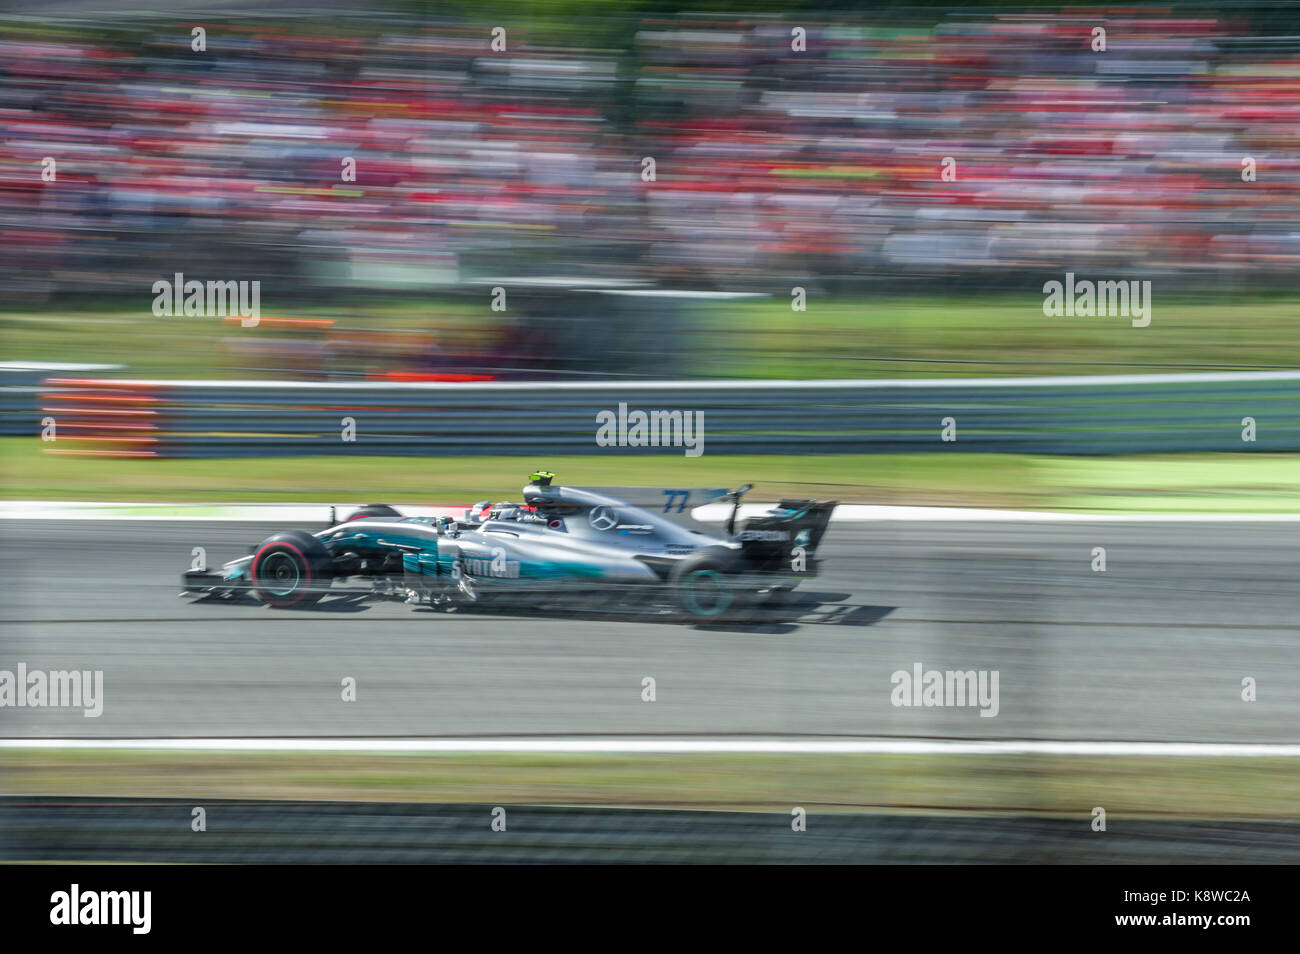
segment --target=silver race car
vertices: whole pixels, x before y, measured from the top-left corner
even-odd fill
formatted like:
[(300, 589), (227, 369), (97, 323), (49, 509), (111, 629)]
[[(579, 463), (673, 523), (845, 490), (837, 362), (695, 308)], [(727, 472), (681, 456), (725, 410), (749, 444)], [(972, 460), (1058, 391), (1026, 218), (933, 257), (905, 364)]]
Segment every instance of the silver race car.
[[(736, 527), (740, 501), (751, 485), (716, 496), (731, 506), (722, 537), (677, 522), (686, 514), (686, 491), (664, 491), (666, 502), (661, 513), (591, 490), (554, 485), (551, 472), (532, 473), (521, 503), (479, 502), (457, 520), (447, 517), (405, 517), (387, 505), (369, 505), (322, 531), (288, 530), (269, 537), (244, 557), (225, 564), (220, 573), (189, 571), (183, 575), (184, 595), (230, 598), (249, 593), (275, 608), (314, 603), (330, 592), (360, 594), (448, 608), (484, 606), (562, 611), (615, 610), (639, 604), (688, 619), (718, 618), (758, 609), (768, 598), (790, 590), (818, 572), (816, 553), (836, 503), (789, 499)], [(368, 580), (370, 589), (354, 589)]]

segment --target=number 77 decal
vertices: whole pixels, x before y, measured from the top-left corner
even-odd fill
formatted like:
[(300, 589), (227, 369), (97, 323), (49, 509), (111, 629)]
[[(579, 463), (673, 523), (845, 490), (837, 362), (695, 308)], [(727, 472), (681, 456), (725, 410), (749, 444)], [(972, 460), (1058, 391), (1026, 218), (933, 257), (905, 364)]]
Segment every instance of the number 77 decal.
[(667, 513), (671, 512), (674, 504), (680, 498), (676, 512), (680, 513), (685, 510), (690, 494), (690, 490), (664, 490), (663, 492), (668, 498), (665, 506), (662, 512)]

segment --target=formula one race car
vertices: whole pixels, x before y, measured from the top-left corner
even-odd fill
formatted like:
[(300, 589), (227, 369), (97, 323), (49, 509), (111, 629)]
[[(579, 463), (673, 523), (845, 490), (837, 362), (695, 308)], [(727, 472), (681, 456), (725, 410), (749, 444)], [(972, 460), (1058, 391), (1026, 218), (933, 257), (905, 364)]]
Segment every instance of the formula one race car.
[(250, 555), (225, 564), (220, 573), (192, 570), (183, 575), (184, 594), (230, 598), (250, 593), (273, 607), (292, 607), (315, 602), (331, 591), (348, 592), (353, 580), (370, 580), (368, 595), (450, 608), (478, 606), (539, 608), (555, 601), (572, 610), (617, 607), (640, 599), (687, 619), (725, 617), (791, 589), (818, 572), (815, 554), (837, 502), (791, 499), (735, 528), (742, 496), (752, 488), (748, 484), (717, 498), (731, 504), (725, 537), (710, 536), (659, 513), (589, 490), (552, 485), (553, 474), (541, 470), (523, 490), (523, 504), (478, 502), (459, 521), (448, 517), (405, 517), (387, 505), (368, 505), (321, 532), (291, 530), (275, 534), (250, 551)]

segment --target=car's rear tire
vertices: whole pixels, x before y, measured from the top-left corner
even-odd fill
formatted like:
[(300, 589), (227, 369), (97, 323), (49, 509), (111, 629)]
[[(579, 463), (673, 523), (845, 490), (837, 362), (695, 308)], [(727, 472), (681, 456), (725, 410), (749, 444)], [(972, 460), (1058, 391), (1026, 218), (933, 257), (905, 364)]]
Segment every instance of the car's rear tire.
[(670, 575), (670, 584), (676, 609), (683, 618), (697, 620), (714, 620), (724, 618), (734, 611), (741, 602), (742, 596), (734, 570), (734, 562), (721, 554), (705, 552), (687, 558), (675, 565)]
[(377, 504), (368, 504), (355, 511), (346, 518), (344, 522), (350, 522), (357, 519), (374, 518), (401, 518), (401, 513), (389, 505)]
[(330, 582), (331, 555), (324, 544), (313, 535), (305, 531), (295, 530), (276, 534), (264, 541), (256, 550), (250, 568), (250, 577), (255, 595), (269, 605), (282, 608), (315, 603), (325, 594)]

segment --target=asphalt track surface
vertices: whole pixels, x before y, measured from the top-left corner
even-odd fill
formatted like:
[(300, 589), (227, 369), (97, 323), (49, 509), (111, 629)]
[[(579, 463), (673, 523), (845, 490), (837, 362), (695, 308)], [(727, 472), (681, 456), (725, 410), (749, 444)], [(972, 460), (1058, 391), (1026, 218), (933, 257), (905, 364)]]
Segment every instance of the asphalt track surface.
[[(824, 736), (995, 739), (1294, 742), (1300, 734), (1299, 546), (1294, 525), (1263, 523), (836, 523), (821, 548), (825, 567), (787, 620), (701, 628), (655, 618), (450, 614), (394, 603), (331, 599), (304, 610), (178, 599), (178, 580), (195, 546), (204, 546), (212, 565), (235, 556), (281, 527), (223, 522), (10, 520), (0, 522), (0, 572), (5, 580), (0, 668), (103, 670), (105, 702), (103, 716), (86, 719), (79, 709), (0, 709), (0, 737), (421, 736)], [(978, 708), (898, 707), (891, 704), (891, 673), (923, 668), (999, 671), (999, 714), (981, 718)], [(1093, 572), (1091, 551), (1100, 545), (1107, 550), (1107, 572)], [(1241, 681), (1256, 678), (1258, 701), (1242, 702)], [(343, 678), (357, 680), (357, 702), (340, 700)], [(656, 679), (656, 702), (641, 700), (645, 676)]]

